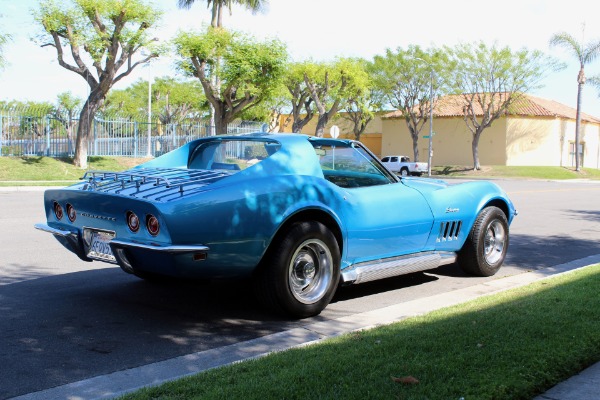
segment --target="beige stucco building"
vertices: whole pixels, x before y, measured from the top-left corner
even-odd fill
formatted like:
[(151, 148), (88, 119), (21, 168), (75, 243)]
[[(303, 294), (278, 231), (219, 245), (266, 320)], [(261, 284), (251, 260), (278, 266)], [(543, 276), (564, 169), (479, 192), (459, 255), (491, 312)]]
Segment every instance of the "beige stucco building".
[[(575, 165), (575, 124), (576, 110), (554, 101), (526, 95), (515, 106), (511, 113), (498, 119), (482, 133), (479, 144), (480, 165), (533, 166), (562, 166), (567, 167)], [(473, 165), (471, 142), (472, 136), (463, 119), (461, 103), (458, 96), (445, 96), (437, 102), (433, 120), (433, 165)], [(391, 112), (382, 117), (382, 151), (386, 154), (404, 154), (412, 156), (412, 142), (405, 121), (399, 117), (397, 112)], [(600, 168), (600, 119), (582, 113), (580, 133), (580, 150), (582, 165), (589, 168)], [(419, 141), (420, 161), (427, 161), (429, 140), (421, 137), (429, 134), (429, 127), (426, 123)]]
[[(575, 165), (575, 126), (576, 110), (557, 102), (525, 94), (511, 113), (495, 121), (481, 135), (479, 146), (480, 165), (533, 166), (557, 166), (570, 167)], [(474, 165), (471, 146), (472, 136), (463, 119), (462, 108), (459, 96), (444, 96), (437, 102), (433, 120), (433, 165), (458, 165), (463, 166)], [(405, 122), (396, 112), (379, 113), (368, 125), (365, 132), (361, 137), (361, 141), (380, 157), (393, 154), (407, 155), (413, 159), (412, 141)], [(600, 119), (583, 113), (581, 117), (580, 136), (582, 167), (600, 169)], [(325, 130), (326, 137), (332, 124), (340, 127), (340, 137), (354, 138), (351, 124), (345, 119), (337, 117), (328, 124)], [(428, 121), (423, 128), (418, 143), (421, 161), (428, 161), (428, 139), (422, 137), (429, 134)], [(302, 133), (314, 135), (317, 121), (316, 115), (303, 129)], [(291, 122), (283, 123), (288, 116), (283, 116), (281, 120), (282, 132), (291, 132)]]

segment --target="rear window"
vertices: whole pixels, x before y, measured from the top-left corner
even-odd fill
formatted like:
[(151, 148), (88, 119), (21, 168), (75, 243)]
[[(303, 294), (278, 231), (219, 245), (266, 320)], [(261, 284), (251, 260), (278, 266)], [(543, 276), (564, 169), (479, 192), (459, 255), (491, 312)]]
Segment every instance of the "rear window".
[(245, 169), (258, 163), (278, 151), (280, 147), (280, 143), (270, 140), (245, 140), (229, 139), (227, 140), (217, 140), (205, 142), (201, 142), (193, 151), (188, 162), (188, 168), (193, 169), (218, 170), (235, 172)]

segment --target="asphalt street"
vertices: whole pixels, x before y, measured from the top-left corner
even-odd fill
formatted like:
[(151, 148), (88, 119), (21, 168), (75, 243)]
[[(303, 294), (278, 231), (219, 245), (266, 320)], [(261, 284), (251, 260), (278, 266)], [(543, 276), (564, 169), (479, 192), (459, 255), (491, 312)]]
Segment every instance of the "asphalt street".
[(505, 265), (495, 278), (470, 278), (451, 265), (436, 270), (341, 289), (330, 306), (318, 317), (300, 321), (284, 320), (262, 312), (257, 306), (245, 282), (187, 283), (150, 284), (122, 272), (119, 268), (102, 263), (85, 263), (66, 251), (49, 235), (33, 229), (33, 224), (44, 220), (41, 191), (0, 191), (0, 265), (0, 327), (3, 339), (0, 343), (0, 365), (4, 366), (0, 375), (0, 400), (110, 373), (263, 337), (287, 330), (352, 316), (442, 293), (450, 293), (496, 279), (600, 254), (600, 182), (566, 182), (516, 180), (498, 180), (498, 184), (508, 192), (520, 213), (511, 227), (511, 244)]

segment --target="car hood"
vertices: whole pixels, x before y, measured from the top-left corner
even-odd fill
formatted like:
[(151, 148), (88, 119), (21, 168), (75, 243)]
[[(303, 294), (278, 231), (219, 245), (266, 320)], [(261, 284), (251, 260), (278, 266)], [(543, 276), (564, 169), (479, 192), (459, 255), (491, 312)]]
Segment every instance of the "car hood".
[(403, 177), (401, 182), (405, 185), (414, 189), (415, 189), (424, 194), (428, 194), (448, 187), (448, 183), (442, 180), (427, 178), (421, 178)]

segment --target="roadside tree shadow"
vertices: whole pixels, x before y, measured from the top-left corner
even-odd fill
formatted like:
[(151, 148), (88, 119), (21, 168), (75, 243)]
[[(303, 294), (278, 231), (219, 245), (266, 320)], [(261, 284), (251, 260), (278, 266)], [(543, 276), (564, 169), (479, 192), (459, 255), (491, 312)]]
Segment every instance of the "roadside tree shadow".
[[(161, 284), (150, 283), (128, 275), (114, 267), (46, 277), (0, 286), (0, 324), (4, 338), (0, 343), (0, 363), (12, 366), (0, 375), (0, 398), (12, 397), (103, 374), (252, 339), (298, 326), (302, 321), (286, 320), (263, 311), (258, 305), (247, 283), (243, 281), (213, 282), (209, 284), (198, 282), (169, 281)], [(27, 384), (14, 385), (27, 378)]]
[(574, 217), (588, 221), (591, 221), (600, 222), (600, 211), (596, 210), (566, 210), (565, 213), (574, 216)]

